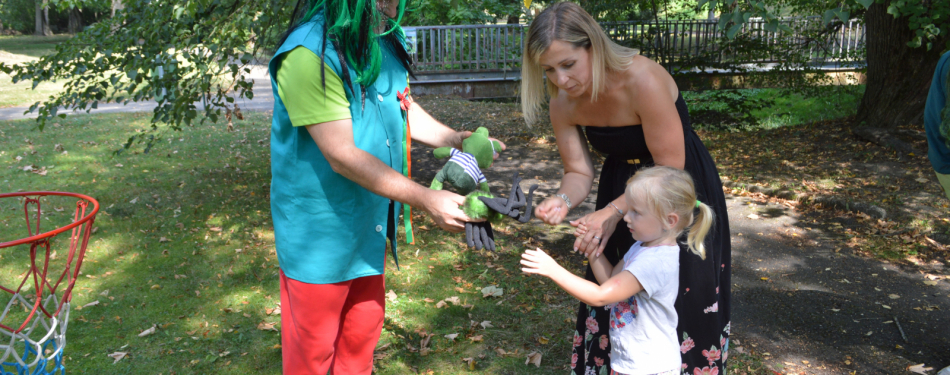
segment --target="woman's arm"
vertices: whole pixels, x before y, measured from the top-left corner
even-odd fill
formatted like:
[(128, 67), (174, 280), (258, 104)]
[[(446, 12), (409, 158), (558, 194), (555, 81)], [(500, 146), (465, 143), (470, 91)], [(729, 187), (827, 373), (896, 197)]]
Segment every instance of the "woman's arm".
[(643, 58), (647, 62), (642, 62), (640, 67), (634, 68), (630, 86), (632, 98), (641, 121), (646, 144), (654, 160), (655, 164), (683, 169), (685, 165), (685, 144), (682, 123), (675, 105), (676, 98), (670, 96), (676, 94), (676, 85), (669, 73), (658, 64), (649, 59)]
[[(565, 105), (557, 103), (555, 98), (550, 105), (550, 114), (552, 125), (557, 142), (558, 149), (564, 169), (564, 175), (559, 189), (556, 194), (566, 194), (573, 207), (583, 201), (590, 192), (592, 186), (594, 174), (594, 167), (586, 139), (578, 126), (571, 123), (569, 119), (569, 113), (562, 109)], [(558, 224), (563, 221), (568, 212), (566, 202), (561, 198), (553, 196), (546, 199), (535, 208), (535, 216), (549, 224)]]
[(432, 190), (418, 184), (388, 166), (374, 156), (355, 146), (351, 119), (345, 119), (306, 126), (307, 129), (334, 171), (379, 195), (420, 208), (427, 212), (440, 227), (451, 232), (460, 232), (464, 230), (464, 222), (471, 221), (458, 207), (464, 203), (464, 197), (444, 190)]
[(522, 272), (539, 274), (549, 278), (574, 297), (588, 305), (595, 306), (601, 306), (625, 300), (642, 290), (642, 286), (634, 275), (629, 272), (620, 272), (599, 285), (574, 275), (559, 265), (549, 256), (541, 250), (528, 250), (523, 254), (521, 263), (524, 267)]

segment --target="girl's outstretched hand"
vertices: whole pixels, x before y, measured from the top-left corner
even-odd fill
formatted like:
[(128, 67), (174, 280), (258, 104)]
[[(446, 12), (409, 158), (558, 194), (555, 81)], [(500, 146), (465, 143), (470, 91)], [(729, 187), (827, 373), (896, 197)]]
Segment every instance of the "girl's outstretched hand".
[(562, 268), (558, 263), (541, 249), (537, 248), (536, 250), (527, 250), (523, 253), (521, 262), (522, 266), (522, 271), (525, 273), (542, 275), (550, 278), (554, 272)]

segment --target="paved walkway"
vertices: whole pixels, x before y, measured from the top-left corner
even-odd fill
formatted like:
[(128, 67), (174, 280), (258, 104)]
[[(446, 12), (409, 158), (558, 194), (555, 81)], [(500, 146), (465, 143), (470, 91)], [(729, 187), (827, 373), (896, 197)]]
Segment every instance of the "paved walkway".
[[(254, 98), (250, 100), (244, 99), (236, 100), (242, 111), (264, 111), (273, 109), (273, 94), (267, 71), (266, 66), (255, 66), (248, 77), (254, 81), (253, 88)], [(97, 109), (91, 110), (89, 114), (96, 114), (130, 112), (152, 112), (157, 105), (156, 101), (131, 102), (126, 105), (119, 103), (100, 103)], [(0, 120), (8, 120), (33, 119), (37, 118), (37, 113), (24, 114), (30, 107), (16, 107), (0, 108)], [(86, 114), (86, 111), (65, 111), (68, 115), (79, 114)], [(198, 101), (197, 106), (199, 111), (204, 110), (204, 105)]]

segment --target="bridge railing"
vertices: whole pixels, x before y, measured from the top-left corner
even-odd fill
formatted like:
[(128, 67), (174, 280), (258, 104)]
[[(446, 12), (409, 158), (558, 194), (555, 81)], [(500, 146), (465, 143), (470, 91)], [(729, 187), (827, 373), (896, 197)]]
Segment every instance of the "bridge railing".
[[(862, 64), (864, 60), (865, 27), (858, 19), (826, 27), (819, 18), (796, 18), (779, 21), (792, 29), (792, 33), (767, 31), (766, 22), (753, 20), (746, 23), (738, 34), (737, 41), (726, 42), (716, 20), (676, 20), (615, 22), (601, 24), (608, 36), (622, 45), (640, 49), (642, 54), (658, 61), (672, 71), (680, 67), (706, 66), (719, 68), (760, 63), (780, 63), (786, 60), (780, 49), (761, 48), (781, 45), (785, 48), (797, 48), (800, 60), (815, 64), (839, 63), (844, 64)], [(429, 72), (519, 71), (527, 25), (462, 25), (458, 26), (426, 26), (406, 28), (408, 36), (416, 42), (412, 53), (415, 69), (420, 73)], [(743, 52), (742, 45), (759, 45), (758, 53)]]

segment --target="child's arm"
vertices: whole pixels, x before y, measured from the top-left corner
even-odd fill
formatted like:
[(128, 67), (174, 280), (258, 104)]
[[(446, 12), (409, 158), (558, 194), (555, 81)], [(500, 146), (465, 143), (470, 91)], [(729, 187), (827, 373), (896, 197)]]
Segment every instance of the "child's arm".
[(539, 274), (548, 277), (570, 294), (586, 304), (593, 306), (600, 306), (625, 300), (642, 290), (642, 286), (635, 276), (629, 272), (620, 272), (616, 275), (606, 280), (599, 285), (574, 275), (559, 265), (549, 256), (541, 250), (527, 250), (522, 256), (522, 272)]
[[(597, 281), (601, 284), (605, 283), (610, 278), (614, 275), (614, 271), (615, 267), (607, 260), (605, 256), (595, 256), (593, 251), (588, 256), (588, 261)], [(616, 267), (621, 269), (623, 267)]]

